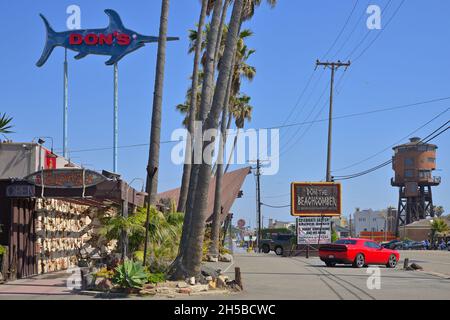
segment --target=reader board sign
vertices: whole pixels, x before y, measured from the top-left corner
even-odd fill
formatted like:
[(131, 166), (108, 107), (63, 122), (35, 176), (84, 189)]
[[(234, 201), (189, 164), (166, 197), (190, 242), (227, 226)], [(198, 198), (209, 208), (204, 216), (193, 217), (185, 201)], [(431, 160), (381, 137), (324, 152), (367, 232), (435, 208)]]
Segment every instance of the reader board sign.
[(297, 244), (309, 244), (325, 244), (331, 242), (331, 217), (302, 217), (297, 219)]
[(291, 215), (299, 217), (307, 217), (322, 216), (326, 217), (341, 216), (341, 184), (337, 183), (324, 183), (302, 182), (300, 183), (291, 183)]

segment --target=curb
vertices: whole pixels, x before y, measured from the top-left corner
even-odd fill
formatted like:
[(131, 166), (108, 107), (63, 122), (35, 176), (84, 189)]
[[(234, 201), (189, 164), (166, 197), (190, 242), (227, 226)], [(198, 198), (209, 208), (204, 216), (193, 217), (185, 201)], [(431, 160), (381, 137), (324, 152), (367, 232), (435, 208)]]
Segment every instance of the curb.
[(131, 295), (124, 293), (115, 293), (109, 292), (95, 291), (91, 291), (84, 290), (80, 291), (74, 291), (75, 294), (83, 295), (98, 298), (127, 298)]
[(446, 274), (439, 273), (430, 271), (418, 270), (420, 272), (431, 275), (438, 277), (443, 279), (450, 280), (450, 275)]

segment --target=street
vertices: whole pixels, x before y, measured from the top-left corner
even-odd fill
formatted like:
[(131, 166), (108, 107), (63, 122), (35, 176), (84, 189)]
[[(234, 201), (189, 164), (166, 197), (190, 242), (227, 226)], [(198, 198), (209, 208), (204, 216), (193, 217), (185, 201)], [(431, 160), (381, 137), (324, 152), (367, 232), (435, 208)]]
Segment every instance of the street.
[[(288, 258), (282, 258), (272, 254), (267, 255), (253, 254), (242, 254), (237, 256), (236, 265), (240, 265), (243, 275), (245, 292), (231, 298), (242, 299), (294, 299), (298, 300), (309, 299), (371, 300), (390, 299), (450, 299), (450, 280), (423, 272), (407, 272), (402, 270), (402, 259), (396, 269), (388, 269), (380, 266), (381, 276), (381, 288), (377, 290), (369, 290), (366, 283), (370, 274), (366, 273), (367, 269), (356, 269), (349, 267), (326, 268), (318, 258), (307, 259), (298, 257)], [(443, 270), (446, 262), (448, 272), (450, 275), (450, 252), (420, 252), (412, 251), (404, 254), (412, 261), (421, 264), (425, 267), (425, 271)]]
[[(234, 278), (234, 266), (240, 266), (242, 274), (244, 291), (240, 293), (223, 295), (187, 296), (183, 299), (209, 299), (244, 300), (248, 299), (257, 300), (313, 300), (317, 299), (326, 300), (374, 300), (423, 299), (450, 299), (450, 252), (442, 251), (401, 251), (402, 259), (396, 269), (379, 268), (381, 275), (380, 289), (370, 290), (367, 285), (368, 277), (372, 275), (367, 273), (368, 268), (356, 269), (349, 267), (326, 268), (318, 258), (287, 257), (283, 258), (273, 254), (237, 253), (233, 264), (217, 263), (210, 265), (225, 271), (230, 278)], [(55, 299), (59, 300), (74, 299), (93, 299), (93, 297), (71, 294), (65, 287), (66, 272), (53, 275), (40, 276), (34, 279), (20, 280), (4, 285), (0, 285), (0, 299)], [(416, 262), (424, 267), (424, 271), (402, 271), (403, 257), (409, 258), (411, 262)], [(156, 298), (146, 298), (132, 297), (132, 299), (148, 299), (153, 300)], [(155, 299), (166, 299), (159, 297)]]

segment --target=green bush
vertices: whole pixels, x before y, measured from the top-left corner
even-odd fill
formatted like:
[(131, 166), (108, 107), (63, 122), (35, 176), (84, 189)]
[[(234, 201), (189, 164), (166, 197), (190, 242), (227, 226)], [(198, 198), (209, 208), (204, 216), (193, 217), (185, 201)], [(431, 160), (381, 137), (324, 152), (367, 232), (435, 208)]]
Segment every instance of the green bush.
[(134, 288), (138, 289), (142, 287), (148, 280), (149, 274), (142, 265), (142, 264), (138, 262), (134, 262), (130, 260), (125, 260), (124, 263), (115, 268), (115, 274), (113, 278), (113, 283), (123, 288)]
[(5, 247), (1, 245), (0, 246), (0, 256), (4, 255), (6, 252), (6, 247)]
[(164, 273), (151, 273), (150, 275), (149, 273), (148, 279), (147, 279), (149, 283), (153, 283), (154, 284), (164, 282), (166, 279), (166, 277)]

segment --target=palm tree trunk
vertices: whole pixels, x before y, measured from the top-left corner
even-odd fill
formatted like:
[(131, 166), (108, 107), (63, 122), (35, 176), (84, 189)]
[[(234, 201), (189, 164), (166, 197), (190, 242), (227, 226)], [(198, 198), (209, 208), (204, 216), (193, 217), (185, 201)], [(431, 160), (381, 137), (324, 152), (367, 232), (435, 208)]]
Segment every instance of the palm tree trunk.
[(229, 5), (231, 2), (231, 0), (225, 0), (223, 7), (221, 19), (219, 28), (219, 32), (216, 43), (214, 59), (214, 63), (215, 67), (214, 68), (214, 72), (217, 67), (219, 60), (220, 47), (222, 42), (223, 32), (224, 27), (228, 9)]
[[(204, 71), (200, 109), (200, 119), (203, 123), (209, 112), (211, 105), (211, 100), (214, 84), (214, 80), (213, 75), (214, 67), (215, 45), (217, 40), (220, 22), (222, 6), (222, 0), (216, 0), (214, 6), (210, 27), (210, 31), (208, 33), (206, 53), (206, 61), (203, 72)], [(200, 165), (194, 162), (191, 167), (191, 171), (185, 209), (185, 216), (182, 233), (182, 239), (180, 243), (180, 249), (178, 255), (169, 272), (172, 276), (172, 278), (178, 278), (182, 279), (183, 275), (186, 273), (183, 265), (184, 263), (183, 259), (188, 245), (191, 231), (192, 217), (194, 201), (196, 196), (197, 188), (197, 181)], [(201, 141), (196, 141), (195, 143), (201, 143)]]
[[(223, 170), (224, 154), (224, 149), (226, 141), (227, 136), (226, 125), (227, 127), (226, 119), (227, 121), (228, 106), (227, 99), (229, 99), (228, 88), (227, 89), (227, 93), (222, 110), (221, 131), (221, 137), (219, 143), (219, 150), (217, 160), (215, 164), (216, 168), (216, 180), (214, 200), (214, 204), (212, 224), (211, 233), (211, 242), (208, 253), (211, 257), (216, 258), (219, 254), (219, 248), (220, 232), (222, 208), (222, 201), (221, 197), (222, 187)], [(227, 85), (230, 86), (230, 80)], [(230, 74), (230, 79), (232, 78)]]
[(160, 149), (160, 135), (161, 131), (162, 109), (163, 85), (164, 79), (165, 59), (166, 53), (167, 33), (169, 6), (169, 0), (162, 0), (162, 5), (160, 21), (159, 39), (158, 46), (157, 60), (155, 82), (153, 101), (153, 107), (151, 123), (150, 143), (148, 164), (147, 167), (147, 176), (146, 191), (149, 197), (148, 201), (153, 204), (155, 202), (158, 183), (158, 172)]
[(198, 75), (200, 58), (203, 39), (203, 27), (205, 22), (207, 10), (208, 0), (202, 0), (201, 14), (200, 15), (197, 32), (197, 37), (195, 45), (195, 51), (193, 73), (191, 91), (192, 89), (190, 104), (189, 115), (188, 130), (189, 136), (186, 142), (186, 148), (185, 163), (183, 169), (182, 183), (181, 186), (177, 210), (179, 212), (185, 212), (186, 201), (187, 197), (192, 165), (192, 149), (194, 141), (194, 134), (196, 115), (197, 98), (198, 82), (199, 82)]
[[(186, 250), (186, 256), (189, 259), (183, 259), (183, 264), (185, 268), (187, 276), (196, 276), (200, 274), (202, 255), (202, 250), (205, 228), (205, 223), (207, 212), (208, 191), (211, 177), (211, 164), (203, 162), (200, 166), (198, 176), (197, 190), (195, 196), (192, 213), (190, 233)], [(211, 109), (205, 122), (204, 130), (218, 129), (219, 116), (223, 108), (227, 90), (227, 86), (232, 67), (238, 40), (238, 34), (241, 18), (243, 6), (243, 0), (235, 0), (228, 35), (220, 69)], [(210, 142), (203, 142), (203, 152), (207, 151)]]
[(240, 128), (237, 128), (237, 132), (235, 137), (234, 140), (232, 149), (230, 153), (230, 155), (225, 168), (224, 173), (227, 173), (233, 156), (233, 153), (236, 147), (238, 138), (240, 132)]

